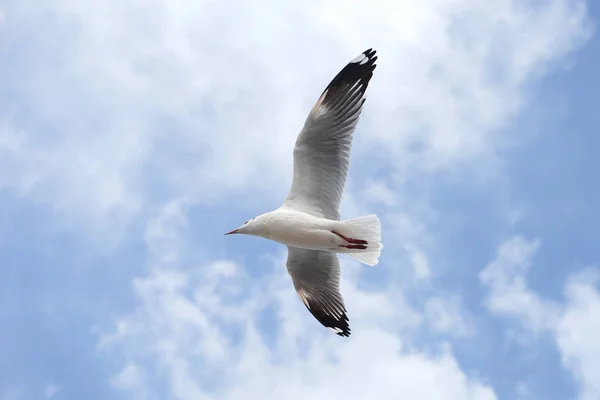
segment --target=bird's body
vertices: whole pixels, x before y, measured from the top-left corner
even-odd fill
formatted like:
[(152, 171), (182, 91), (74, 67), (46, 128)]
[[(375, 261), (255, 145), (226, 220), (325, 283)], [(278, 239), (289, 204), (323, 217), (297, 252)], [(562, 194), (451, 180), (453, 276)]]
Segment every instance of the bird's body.
[(309, 311), (319, 322), (341, 336), (350, 336), (349, 322), (339, 287), (340, 266), (337, 253), (345, 253), (367, 265), (376, 265), (382, 248), (380, 222), (376, 215), (372, 214), (348, 220), (340, 220), (339, 207), (347, 177), (353, 134), (365, 101), (365, 93), (374, 70), (377, 57), (372, 49), (368, 49), (345, 66), (334, 78), (323, 92), (310, 112), (294, 146), (294, 174), (291, 188), (283, 205), (279, 209), (257, 216), (228, 234), (238, 233), (259, 236), (287, 245), (288, 249), (287, 268), (299, 296)]
[[(262, 226), (262, 229), (257, 230), (256, 235), (290, 246), (308, 250), (322, 250), (337, 253), (347, 253), (352, 256), (360, 249), (355, 246), (365, 247), (359, 250), (369, 250), (368, 239), (373, 236), (368, 232), (357, 231), (357, 226), (351, 221), (340, 221), (317, 217), (308, 213), (282, 207), (276, 210), (263, 214), (255, 218), (258, 227)], [(376, 225), (375, 231), (378, 227), (378, 220), (373, 214), (357, 220), (361, 221), (365, 218)], [(381, 246), (376, 240), (372, 242), (371, 249), (380, 250)], [(364, 251), (365, 255), (373, 252)]]
[(287, 245), (310, 250), (320, 250), (335, 251), (340, 244), (342, 244), (342, 239), (331, 232), (337, 229), (341, 222), (317, 217), (307, 213), (290, 209), (281, 208), (262, 215), (265, 221), (265, 238)]

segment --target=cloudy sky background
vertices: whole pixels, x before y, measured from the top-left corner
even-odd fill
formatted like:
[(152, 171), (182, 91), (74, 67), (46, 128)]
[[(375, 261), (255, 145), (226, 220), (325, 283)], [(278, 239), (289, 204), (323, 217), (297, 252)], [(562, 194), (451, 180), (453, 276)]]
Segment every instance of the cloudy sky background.
[[(0, 399), (302, 399), (309, 398), (475, 400), (510, 399), (599, 399), (600, 391), (600, 280), (598, 160), (600, 43), (594, 33), (600, 6), (580, 0), (520, 1), (516, 0), (370, 1), (243, 2), (235, 1), (0, 0)], [(351, 59), (370, 46), (379, 52), (379, 61), (355, 137), (349, 181), (341, 209), (344, 219), (376, 211), (382, 220), (384, 248), (379, 266), (369, 268), (342, 257), (342, 287), (354, 334), (342, 339), (320, 326), (297, 298), (285, 268), (285, 247), (258, 238), (222, 236), (248, 218), (281, 205), (291, 182), (292, 145), (312, 104), (332, 77)]]

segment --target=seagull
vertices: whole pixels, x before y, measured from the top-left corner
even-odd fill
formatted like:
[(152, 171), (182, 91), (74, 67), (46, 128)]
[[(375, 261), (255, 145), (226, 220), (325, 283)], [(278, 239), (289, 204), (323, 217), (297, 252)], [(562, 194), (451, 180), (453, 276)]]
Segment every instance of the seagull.
[(365, 101), (365, 93), (376, 66), (376, 50), (368, 49), (351, 61), (334, 77), (313, 106), (296, 141), (293, 152), (294, 161), (292, 185), (287, 197), (281, 207), (248, 220), (240, 227), (225, 234), (242, 234), (258, 236), (284, 244), (288, 247), (287, 269), (297, 293), (308, 310), (320, 323), (340, 336), (350, 337), (349, 319), (339, 287), (340, 279), (340, 263), (337, 253), (345, 253), (366, 265), (373, 266), (377, 264), (382, 248), (380, 222), (377, 216), (373, 214), (347, 220), (340, 220), (339, 207), (347, 178), (353, 135)]

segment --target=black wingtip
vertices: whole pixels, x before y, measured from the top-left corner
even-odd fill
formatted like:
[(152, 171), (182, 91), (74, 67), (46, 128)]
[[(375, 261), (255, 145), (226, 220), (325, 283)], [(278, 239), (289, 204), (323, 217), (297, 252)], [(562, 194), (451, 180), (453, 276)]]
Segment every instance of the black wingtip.
[(313, 303), (309, 306), (305, 305), (310, 312), (321, 324), (335, 333), (340, 336), (345, 337), (349, 337), (351, 334), (351, 330), (349, 326), (349, 320), (344, 310), (339, 318), (335, 318), (334, 316), (329, 313), (327, 313), (315, 303)]
[(352, 60), (336, 75), (323, 92), (324, 93), (328, 91), (334, 92), (336, 88), (342, 88), (347, 85), (353, 85), (358, 82), (360, 83), (361, 89), (364, 93), (367, 87), (375, 69), (377, 60), (376, 51), (370, 48), (360, 54)]
[(376, 50), (374, 50), (371, 48), (368, 49), (361, 53), (361, 55), (363, 55), (367, 58), (370, 63), (374, 64), (377, 59), (377, 56), (375, 56), (376, 52)]

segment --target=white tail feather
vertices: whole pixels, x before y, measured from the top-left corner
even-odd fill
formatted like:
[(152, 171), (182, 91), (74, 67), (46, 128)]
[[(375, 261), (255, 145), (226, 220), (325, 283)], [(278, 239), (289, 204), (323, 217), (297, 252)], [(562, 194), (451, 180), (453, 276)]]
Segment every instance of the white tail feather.
[(343, 221), (343, 234), (349, 237), (367, 241), (367, 249), (349, 249), (343, 252), (367, 265), (372, 266), (377, 264), (383, 246), (381, 242), (381, 228), (379, 219), (375, 214), (371, 214), (353, 219)]

